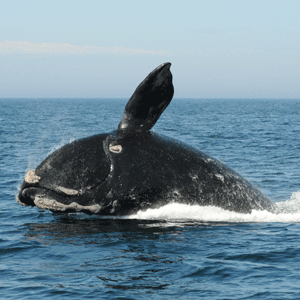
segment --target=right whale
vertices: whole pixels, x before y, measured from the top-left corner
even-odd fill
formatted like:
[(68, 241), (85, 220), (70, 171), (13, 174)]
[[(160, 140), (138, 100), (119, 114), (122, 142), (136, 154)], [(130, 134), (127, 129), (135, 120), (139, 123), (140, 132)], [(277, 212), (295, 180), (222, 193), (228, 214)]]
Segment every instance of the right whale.
[(250, 214), (252, 210), (262, 210), (275, 211), (275, 205), (264, 195), (248, 181), (219, 161), (210, 157), (198, 150), (178, 141), (150, 131), (171, 100), (174, 92), (170, 67), (171, 63), (166, 63), (153, 70), (138, 87), (126, 105), (123, 117), (117, 129), (113, 132), (101, 134), (75, 141), (64, 146), (53, 153), (47, 158), (34, 170), (30, 170), (26, 175), (17, 198), (20, 204), (26, 206), (33, 206), (59, 213), (77, 212), (81, 211), (90, 214), (113, 215), (123, 215), (133, 213), (141, 209), (154, 208), (173, 202), (204, 206), (215, 206), (231, 211)]

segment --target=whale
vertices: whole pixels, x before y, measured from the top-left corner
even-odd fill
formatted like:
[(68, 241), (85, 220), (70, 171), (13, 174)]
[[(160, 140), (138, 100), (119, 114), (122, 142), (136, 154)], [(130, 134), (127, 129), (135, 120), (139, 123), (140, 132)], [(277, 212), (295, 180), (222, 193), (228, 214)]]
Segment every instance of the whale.
[(39, 165), (34, 169), (28, 171), (16, 197), (19, 204), (26, 206), (49, 210), (55, 213), (73, 213), (80, 212), (91, 214), (119, 216), (126, 215), (151, 208), (157, 208), (170, 203), (178, 203), (202, 206), (213, 206), (240, 213), (250, 213), (254, 210), (266, 210), (271, 212), (275, 211), (274, 203), (247, 180), (218, 160), (180, 141), (156, 133), (151, 130), (173, 98), (174, 90), (170, 68), (171, 63), (164, 63), (156, 68), (140, 83), (126, 105), (124, 112), (118, 127), (108, 133), (103, 133), (74, 141), (65, 145), (51, 154)]

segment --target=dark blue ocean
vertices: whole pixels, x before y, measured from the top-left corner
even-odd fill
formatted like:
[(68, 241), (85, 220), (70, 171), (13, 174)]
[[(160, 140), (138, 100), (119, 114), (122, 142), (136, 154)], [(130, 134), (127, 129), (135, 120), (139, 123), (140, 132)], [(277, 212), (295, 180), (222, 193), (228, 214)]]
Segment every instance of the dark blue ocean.
[(59, 216), (47, 211), (23, 207), (17, 203), (15, 197), (27, 171), (34, 168), (55, 149), (76, 139), (116, 129), (127, 101), (123, 99), (0, 99), (0, 299), (224, 299), (300, 299), (300, 100), (200, 99), (174, 99), (154, 127), (155, 132), (181, 140), (222, 161), (252, 182), (277, 204), (279, 213), (253, 211), (252, 214), (240, 214), (213, 207), (203, 207), (174, 204), (122, 218), (112, 218), (74, 214)]

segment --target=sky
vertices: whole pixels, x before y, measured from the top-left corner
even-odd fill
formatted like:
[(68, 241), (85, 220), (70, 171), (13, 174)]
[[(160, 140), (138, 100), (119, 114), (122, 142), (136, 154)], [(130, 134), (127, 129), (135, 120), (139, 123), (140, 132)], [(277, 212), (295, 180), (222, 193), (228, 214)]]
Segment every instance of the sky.
[(155, 68), (162, 63), (170, 61), (175, 91), (174, 98), (300, 98), (300, 0), (293, 0), (162, 0), (8, 0), (0, 0), (0, 98), (129, 98), (142, 80)]

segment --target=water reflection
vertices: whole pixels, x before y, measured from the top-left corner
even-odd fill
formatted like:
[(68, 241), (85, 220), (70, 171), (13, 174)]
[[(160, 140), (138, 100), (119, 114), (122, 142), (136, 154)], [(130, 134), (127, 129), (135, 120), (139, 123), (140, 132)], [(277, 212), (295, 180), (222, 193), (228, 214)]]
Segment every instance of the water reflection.
[[(119, 297), (127, 295), (127, 291), (138, 296), (141, 292), (154, 294), (158, 290), (164, 290), (168, 291), (185, 288), (198, 281), (209, 272), (217, 272), (220, 258), (215, 259), (209, 258), (219, 253), (219, 249), (228, 246), (231, 242), (227, 235), (236, 240), (247, 239), (247, 233), (251, 232), (250, 237), (253, 236), (253, 225), (256, 229), (258, 224), (206, 223), (187, 221), (144, 220), (120, 218), (108, 218), (78, 214), (63, 215), (55, 216), (49, 213), (41, 213), (36, 223), (29, 223), (22, 226), (22, 230), (25, 234), (26, 243), (36, 254), (34, 261), (33, 275), (42, 275), (45, 282), (54, 284), (56, 289), (65, 289), (70, 286), (77, 288), (88, 293), (95, 289), (100, 293), (119, 293)], [(208, 261), (212, 263), (212, 267), (207, 266)], [(204, 268), (206, 273), (200, 272)], [(65, 288), (58, 287), (58, 283)]]
[[(243, 223), (210, 222), (206, 222), (186, 220), (154, 220), (119, 218), (92, 216), (86, 216), (82, 214), (54, 215), (48, 214), (41, 215), (38, 223), (26, 223), (22, 229), (25, 233), (25, 237), (29, 240), (35, 240), (48, 245), (52, 243), (66, 243), (76, 245), (88, 244), (109, 245), (120, 243), (131, 243), (135, 241), (149, 241), (161, 239), (165, 243), (177, 243), (189, 238), (184, 233), (193, 231), (198, 237), (205, 238), (222, 234), (222, 231), (232, 227), (242, 227)], [(221, 231), (214, 229), (215, 227), (225, 228)]]
[(26, 224), (27, 231), (25, 235), (28, 242), (33, 243), (40, 242), (44, 247), (44, 255), (52, 262), (43, 267), (43, 272), (53, 275), (59, 273), (62, 281), (77, 280), (80, 274), (85, 276), (85, 282), (80, 283), (82, 287), (88, 289), (91, 283), (99, 289), (124, 291), (128, 290), (135, 291), (150, 291), (165, 289), (170, 285), (170, 277), (173, 272), (184, 267), (182, 254), (175, 245), (183, 241), (179, 237), (183, 228), (174, 226), (162, 226), (167, 222), (147, 220), (134, 220), (118, 218), (85, 218), (70, 215), (54, 217), (51, 222)]
[(132, 239), (140, 239), (142, 235), (148, 239), (156, 239), (158, 233), (170, 232), (174, 231), (174, 227), (165, 227), (163, 226), (165, 222), (161, 221), (142, 220), (144, 221), (118, 218), (112, 218), (94, 217), (85, 218), (69, 215), (67, 216), (56, 216), (53, 221), (46, 223), (33, 223), (24, 225), (28, 228), (28, 232), (24, 235), (29, 239), (38, 239), (40, 242), (50, 244), (48, 243), (55, 242), (82, 243), (93, 240), (95, 244), (111, 241), (116, 238), (121, 239), (127, 238)]

